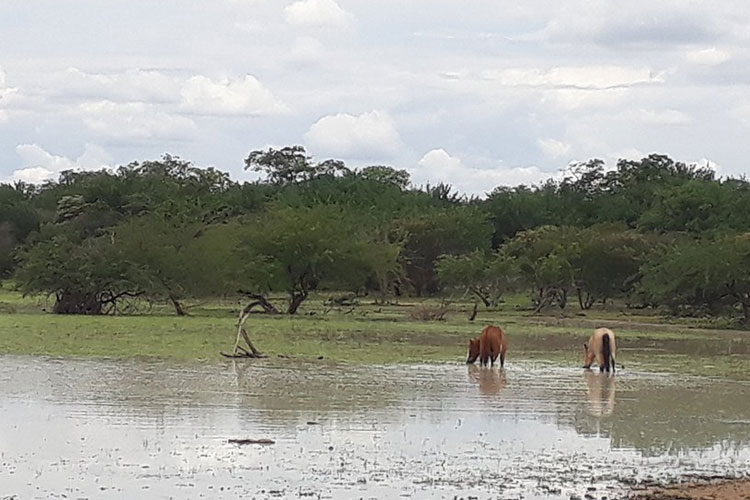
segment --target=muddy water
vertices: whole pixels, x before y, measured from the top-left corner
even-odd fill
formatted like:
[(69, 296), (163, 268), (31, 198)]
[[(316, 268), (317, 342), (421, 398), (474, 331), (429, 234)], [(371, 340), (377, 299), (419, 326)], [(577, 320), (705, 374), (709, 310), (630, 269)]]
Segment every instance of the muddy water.
[[(0, 357), (0, 498), (445, 498), (522, 498), (619, 497), (630, 482), (644, 479), (669, 480), (691, 474), (750, 475), (750, 385), (739, 382), (623, 371), (614, 378), (550, 363), (513, 361), (504, 371), (454, 365), (366, 367), (268, 362), (179, 365), (149, 362), (55, 360), (29, 357)], [(240, 446), (228, 443), (228, 438), (269, 438), (276, 444)]]

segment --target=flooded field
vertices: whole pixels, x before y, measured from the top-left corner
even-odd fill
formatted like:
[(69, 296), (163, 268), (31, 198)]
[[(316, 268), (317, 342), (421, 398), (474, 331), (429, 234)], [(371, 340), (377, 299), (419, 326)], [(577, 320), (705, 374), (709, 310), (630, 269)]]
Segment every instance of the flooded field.
[[(434, 365), (357, 366), (279, 361), (179, 365), (148, 361), (65, 360), (0, 355), (0, 498), (428, 498), (619, 498), (633, 482), (647, 480), (667, 481), (692, 475), (742, 476), (750, 474), (750, 383), (622, 370), (615, 378), (552, 363), (511, 359), (504, 371), (457, 364)], [(271, 439), (274, 444), (230, 444), (232, 438)]]

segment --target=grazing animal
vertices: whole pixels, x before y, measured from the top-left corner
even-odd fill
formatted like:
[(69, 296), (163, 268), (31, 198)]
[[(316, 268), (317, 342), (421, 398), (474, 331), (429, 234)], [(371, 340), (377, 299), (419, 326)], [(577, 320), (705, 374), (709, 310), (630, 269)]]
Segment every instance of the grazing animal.
[(594, 360), (598, 363), (600, 371), (615, 372), (615, 362), (616, 350), (615, 335), (612, 330), (605, 328), (600, 328), (595, 330), (588, 343), (584, 343), (584, 368), (589, 369)]
[(507, 337), (502, 329), (496, 326), (486, 326), (480, 336), (469, 341), (469, 351), (467, 360), (467, 364), (472, 364), (479, 358), (481, 366), (493, 366), (499, 355), (500, 359), (500, 366), (504, 368), (504, 361), (508, 346)]

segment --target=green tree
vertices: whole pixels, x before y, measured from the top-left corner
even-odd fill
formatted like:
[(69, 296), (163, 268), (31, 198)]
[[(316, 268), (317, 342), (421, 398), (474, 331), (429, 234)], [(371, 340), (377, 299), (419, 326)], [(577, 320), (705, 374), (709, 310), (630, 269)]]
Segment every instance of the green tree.
[(435, 208), (418, 215), (402, 218), (397, 225), (407, 234), (404, 246), (404, 264), (407, 277), (418, 295), (437, 292), (438, 288), (435, 268), (438, 257), (442, 255), (452, 255), (466, 253), (478, 250), (486, 251), (490, 248), (492, 229), (485, 213), (475, 207), (460, 206), (453, 208)]
[(499, 252), (489, 254), (479, 250), (467, 254), (457, 255), (443, 255), (438, 258), (436, 269), (439, 281), (443, 287), (457, 289), (474, 294), (487, 308), (497, 304), (501, 298), (515, 280), (517, 273), (513, 259)]
[(82, 241), (72, 239), (62, 232), (46, 236), (29, 248), (21, 252), (21, 265), (17, 273), (17, 278), (24, 294), (42, 294), (55, 297), (54, 312), (60, 314), (90, 314), (94, 315), (116, 312), (118, 303), (122, 298), (139, 296), (142, 292), (131, 278), (134, 270), (130, 262), (120, 258), (120, 252), (108, 236), (93, 237)]
[(307, 155), (303, 146), (292, 146), (280, 149), (256, 150), (251, 152), (245, 160), (245, 168), (265, 173), (269, 182), (275, 184), (289, 184), (306, 181), (322, 176), (332, 176), (349, 172), (344, 163), (338, 160), (328, 160), (318, 163), (312, 162), (312, 158)]
[(187, 315), (184, 299), (221, 295), (224, 283), (221, 278), (227, 273), (221, 267), (227, 263), (224, 259), (217, 259), (220, 255), (213, 252), (205, 252), (202, 240), (205, 236), (205, 226), (199, 222), (184, 222), (163, 217), (157, 214), (151, 214), (129, 219), (114, 229), (113, 238), (117, 240), (122, 259), (126, 259), (133, 264), (134, 271), (131, 278), (147, 298), (154, 300), (169, 300), (178, 316)]
[(651, 239), (641, 234), (618, 227), (599, 226), (580, 231), (578, 239), (579, 252), (573, 258), (574, 281), (580, 307), (587, 310), (598, 300), (605, 301), (611, 298), (627, 295), (632, 292), (639, 278), (639, 270), (649, 252), (652, 243)]
[[(304, 209), (278, 208), (254, 219), (246, 221), (238, 228), (242, 266), (241, 279), (259, 295), (278, 290), (285, 290), (289, 298), (287, 310), (288, 314), (295, 314), (310, 292), (322, 287), (357, 290), (363, 287), (368, 277), (373, 275), (375, 265), (392, 268), (398, 252), (390, 251), (389, 244), (374, 241), (370, 232), (338, 206), (322, 205)], [(380, 251), (376, 251), (372, 246), (383, 245)]]
[(387, 166), (378, 165), (365, 167), (357, 171), (356, 174), (363, 179), (380, 183), (389, 184), (395, 186), (403, 191), (407, 189), (410, 183), (410, 174), (405, 170), (398, 170)]
[(693, 179), (679, 185), (665, 187), (655, 193), (655, 200), (651, 207), (641, 215), (638, 224), (640, 228), (661, 232), (678, 231), (701, 234), (735, 231), (746, 231), (750, 229), (750, 220), (746, 215), (750, 209), (750, 184), (742, 180), (713, 181)]
[(569, 293), (575, 282), (575, 263), (580, 251), (580, 230), (570, 227), (543, 226), (538, 228), (521, 232), (504, 246), (504, 250), (511, 256), (517, 259), (518, 265), (523, 282), (532, 289), (532, 298), (537, 312), (552, 305), (558, 305), (561, 309), (566, 307)]
[(14, 257), (17, 247), (25, 241), (31, 233), (38, 230), (40, 222), (40, 217), (29, 201), (30, 194), (26, 185), (19, 183), (14, 186), (6, 185), (0, 185), (0, 277), (8, 277), (15, 267)]
[(684, 240), (677, 243), (662, 254), (660, 258), (649, 261), (642, 268), (643, 277), (640, 290), (654, 303), (667, 305), (674, 314), (689, 315), (705, 314), (718, 315), (724, 310), (740, 309), (743, 324), (750, 324), (750, 233), (724, 237), (716, 240), (693, 241)]

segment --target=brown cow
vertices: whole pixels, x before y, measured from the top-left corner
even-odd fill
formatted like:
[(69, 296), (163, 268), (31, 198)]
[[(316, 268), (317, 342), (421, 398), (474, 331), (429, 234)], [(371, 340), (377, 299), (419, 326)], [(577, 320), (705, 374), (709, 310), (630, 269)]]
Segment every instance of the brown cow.
[(595, 330), (588, 343), (584, 343), (584, 368), (589, 369), (595, 359), (599, 366), (600, 372), (605, 371), (615, 373), (615, 362), (616, 350), (615, 335), (612, 330), (605, 328), (600, 328)]
[(508, 346), (507, 337), (502, 329), (496, 326), (488, 326), (482, 331), (481, 336), (469, 341), (469, 352), (467, 360), (467, 364), (472, 364), (479, 358), (481, 366), (493, 366), (497, 358), (500, 357), (500, 366), (504, 368), (504, 361)]

